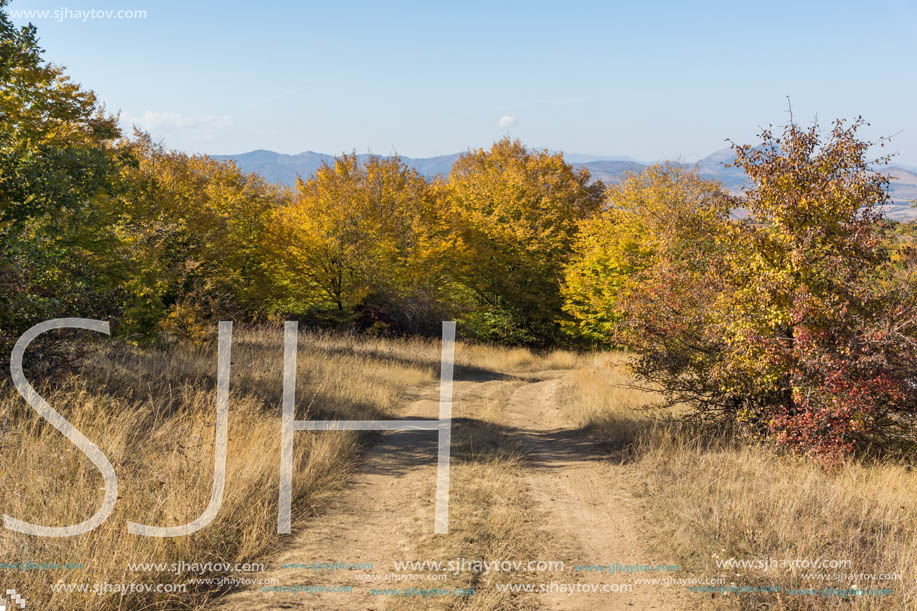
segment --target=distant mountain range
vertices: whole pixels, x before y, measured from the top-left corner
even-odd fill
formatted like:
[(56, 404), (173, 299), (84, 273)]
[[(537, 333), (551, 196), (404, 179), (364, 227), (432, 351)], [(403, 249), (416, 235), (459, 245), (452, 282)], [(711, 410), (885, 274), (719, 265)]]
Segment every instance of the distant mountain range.
[[(259, 174), (269, 182), (291, 186), (295, 186), (297, 177), (309, 178), (324, 164), (332, 164), (334, 159), (332, 155), (308, 151), (295, 155), (283, 154), (265, 150), (257, 150), (237, 155), (213, 155), (212, 157), (219, 160), (233, 160), (241, 170)], [(424, 158), (401, 157), (402, 161), (423, 175), (431, 178), (437, 175), (447, 175), (460, 154), (456, 154)], [(373, 156), (369, 154), (358, 154), (358, 159), (363, 160)]]
[[(237, 155), (213, 155), (214, 159), (234, 161), (241, 170), (259, 174), (269, 182), (291, 186), (295, 185), (297, 177), (308, 178), (324, 163), (332, 164), (334, 155), (308, 151), (295, 155), (282, 154), (267, 150), (257, 150)], [(917, 199), (917, 168), (906, 166), (890, 166), (884, 170), (891, 176), (890, 192), (893, 202), (887, 209), (888, 217), (899, 219), (917, 219), (917, 208), (912, 208), (910, 202)], [(741, 193), (748, 180), (741, 170), (726, 165), (735, 159), (732, 149), (722, 149), (694, 163), (673, 163), (678, 166), (696, 168), (702, 178), (719, 180), (730, 192)], [(640, 172), (648, 165), (624, 156), (602, 158), (592, 155), (566, 154), (566, 158), (574, 167), (588, 169), (593, 177), (607, 183), (616, 183), (628, 172)], [(460, 154), (455, 154), (423, 158), (401, 157), (405, 164), (427, 177), (446, 176)], [(369, 158), (370, 154), (359, 154), (358, 159)]]

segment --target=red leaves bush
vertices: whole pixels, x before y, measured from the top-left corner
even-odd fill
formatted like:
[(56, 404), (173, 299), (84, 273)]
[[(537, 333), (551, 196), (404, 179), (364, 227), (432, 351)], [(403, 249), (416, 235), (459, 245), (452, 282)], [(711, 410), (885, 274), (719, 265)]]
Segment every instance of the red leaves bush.
[(917, 397), (917, 352), (914, 341), (915, 309), (911, 297), (897, 290), (878, 302), (868, 316), (851, 314), (848, 308), (840, 308), (836, 319), (816, 330), (801, 323), (795, 327), (793, 341), (781, 346), (778, 352), (791, 366), (788, 371), (788, 382), (792, 390), (792, 404), (779, 406), (769, 424), (770, 430), (776, 442), (797, 452), (804, 452), (828, 462), (834, 462), (855, 451), (873, 444), (904, 450), (913, 450), (913, 421)]

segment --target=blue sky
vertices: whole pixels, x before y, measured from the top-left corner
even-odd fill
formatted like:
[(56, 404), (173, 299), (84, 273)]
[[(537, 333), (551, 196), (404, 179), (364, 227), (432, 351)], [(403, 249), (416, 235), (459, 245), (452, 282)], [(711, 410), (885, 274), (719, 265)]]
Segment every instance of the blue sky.
[(16, 23), (35, 22), (49, 61), (65, 65), (74, 78), (97, 92), (110, 111), (118, 111), (174, 148), (196, 152), (235, 153), (261, 148), (293, 153), (309, 150), (333, 153), (354, 150), (428, 157), (486, 145), (508, 132), (532, 146), (596, 155), (629, 155), (642, 160), (669, 158), (690, 161), (725, 146), (725, 138), (752, 143), (760, 126), (786, 122), (786, 96), (790, 96), (797, 122), (863, 115), (872, 124), (868, 137), (897, 134), (891, 147), (905, 164), (917, 163), (917, 1), (852, 2), (582, 1), (567, 6), (559, 2), (399, 2), (264, 1), (239, 3), (184, 0), (13, 0), (7, 10), (146, 10), (146, 19), (13, 18)]

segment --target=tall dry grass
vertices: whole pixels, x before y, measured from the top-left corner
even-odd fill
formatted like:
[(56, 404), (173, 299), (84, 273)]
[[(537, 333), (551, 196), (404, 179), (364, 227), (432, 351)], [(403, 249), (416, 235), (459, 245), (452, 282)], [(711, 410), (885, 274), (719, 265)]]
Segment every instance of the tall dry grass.
[[(227, 480), (223, 503), (213, 523), (194, 534), (173, 538), (149, 538), (126, 533), (127, 520), (154, 525), (179, 525), (197, 518), (208, 503), (212, 486), (216, 372), (216, 343), (143, 352), (112, 340), (93, 343), (75, 371), (49, 376), (34, 366), (26, 372), (35, 389), (106, 454), (119, 477), (119, 498), (114, 512), (101, 527), (83, 536), (55, 539), (27, 536), (3, 529), (0, 533), (4, 562), (82, 563), (83, 569), (47, 571), (2, 571), (3, 588), (16, 588), (36, 609), (163, 609), (204, 608), (217, 593), (186, 582), (201, 575), (131, 572), (127, 563), (254, 562), (285, 540), (276, 534), (282, 380), (282, 330), (278, 328), (237, 329), (233, 335)], [(375, 419), (390, 416), (392, 407), (414, 386), (435, 383), (440, 373), (439, 341), (376, 339), (354, 336), (300, 333), (297, 379), (297, 418)], [(4, 476), (0, 489), (3, 513), (46, 526), (78, 523), (94, 513), (102, 498), (102, 478), (85, 456), (39, 417), (6, 381), (0, 387), (0, 422), (4, 422), (0, 458)], [(296, 433), (293, 502), (294, 526), (346, 481), (364, 438), (353, 432)], [(530, 351), (459, 345), (456, 350), (456, 365), (474, 371), (488, 368), (524, 370), (540, 362)], [(187, 592), (132, 594), (52, 593), (50, 583), (78, 584), (135, 583), (187, 585)], [(559, 352), (554, 361), (572, 358)]]
[[(661, 413), (643, 409), (655, 401), (654, 394), (636, 389), (624, 366), (627, 357), (616, 355), (599, 364), (577, 371), (563, 401), (563, 408), (587, 430), (622, 450), (619, 459), (627, 464), (628, 486), (647, 509), (645, 534), (649, 544), (662, 560), (679, 563), (684, 569), (678, 577), (724, 578), (727, 585), (779, 587), (780, 593), (692, 594), (699, 608), (742, 609), (917, 609), (917, 474), (907, 464), (853, 461), (830, 470), (800, 458), (776, 455), (772, 449), (743, 442), (727, 432), (704, 431)], [(850, 568), (804, 569), (753, 569), (729, 570), (717, 567), (717, 560), (806, 559), (851, 560)], [(893, 596), (818, 596), (790, 593), (790, 589), (822, 589), (827, 588), (894, 589)], [(850, 576), (828, 581), (803, 577), (807, 573), (885, 574), (901, 573), (902, 581), (874, 581)]]

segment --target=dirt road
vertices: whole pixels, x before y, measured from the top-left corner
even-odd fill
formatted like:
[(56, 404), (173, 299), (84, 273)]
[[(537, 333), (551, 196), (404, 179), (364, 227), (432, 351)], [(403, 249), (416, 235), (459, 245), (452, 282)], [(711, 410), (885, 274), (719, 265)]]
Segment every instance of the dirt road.
[[(452, 418), (471, 421), (487, 418), (518, 451), (522, 463), (512, 482), (526, 497), (537, 523), (526, 528), (537, 533), (544, 558), (476, 557), (481, 560), (529, 560), (570, 559), (563, 571), (524, 575), (536, 588), (578, 584), (579, 590), (606, 586), (619, 591), (539, 594), (518, 592), (511, 595), (512, 607), (522, 609), (664, 610), (684, 607), (663, 585), (634, 584), (634, 579), (649, 575), (574, 571), (572, 564), (641, 564), (666, 561), (649, 555), (642, 549), (638, 532), (642, 518), (617, 471), (626, 468), (607, 459), (607, 454), (566, 420), (557, 398), (568, 377), (565, 370), (519, 375), (456, 375)], [(395, 607), (488, 608), (485, 598), (478, 596), (407, 599), (372, 593), (381, 588), (450, 588), (449, 582), (368, 582), (357, 575), (393, 575), (412, 571), (396, 571), (394, 560), (449, 560), (452, 556), (428, 556), (433, 524), (436, 469), (436, 434), (428, 432), (386, 432), (370, 448), (351, 481), (319, 517), (296, 523), (287, 548), (266, 562), (271, 571), (256, 577), (275, 580), (281, 586), (324, 586), (324, 592), (265, 591), (258, 585), (222, 597), (217, 607), (224, 610), (313, 609), (386, 609)], [(399, 418), (437, 418), (439, 385), (419, 390), (405, 402)], [(364, 568), (345, 569), (283, 568), (285, 564), (307, 565), (316, 561), (364, 564)], [(461, 504), (467, 480), (453, 478), (452, 505)], [(450, 528), (465, 518), (461, 512), (452, 512)], [(478, 589), (496, 586), (477, 579)], [(465, 549), (476, 543), (465, 535)], [(350, 587), (351, 591), (330, 591)]]

